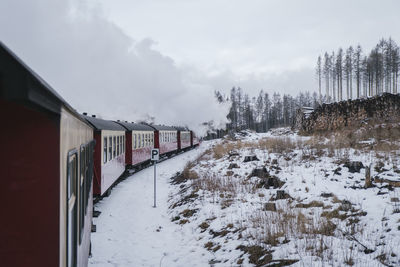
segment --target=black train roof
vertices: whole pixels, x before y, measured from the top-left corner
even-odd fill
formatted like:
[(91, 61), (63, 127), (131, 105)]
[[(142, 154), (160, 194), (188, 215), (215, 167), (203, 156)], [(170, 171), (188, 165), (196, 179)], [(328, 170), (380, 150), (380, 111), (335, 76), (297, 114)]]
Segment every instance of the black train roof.
[(153, 128), (147, 125), (139, 123), (132, 123), (121, 121), (119, 121), (115, 122), (121, 125), (125, 128), (130, 131), (152, 131), (153, 133), (154, 129)]
[(70, 111), (79, 117), (79, 115), (55, 90), (30, 68), (5, 45), (0, 40), (0, 75), (1, 87), (0, 96), (7, 100), (21, 102), (34, 108), (58, 114), (61, 114), (61, 107), (64, 106)]
[(126, 129), (122, 126), (119, 124), (115, 122), (110, 120), (106, 120), (94, 117), (87, 116), (85, 115), (81, 115), (84, 119), (88, 121), (90, 124), (94, 126), (96, 130), (109, 130), (122, 131), (126, 131)]
[(174, 127), (162, 125), (149, 125), (156, 130), (167, 131), (177, 131)]
[(181, 131), (188, 131), (190, 130), (186, 127), (181, 127), (178, 126), (174, 127), (176, 130)]

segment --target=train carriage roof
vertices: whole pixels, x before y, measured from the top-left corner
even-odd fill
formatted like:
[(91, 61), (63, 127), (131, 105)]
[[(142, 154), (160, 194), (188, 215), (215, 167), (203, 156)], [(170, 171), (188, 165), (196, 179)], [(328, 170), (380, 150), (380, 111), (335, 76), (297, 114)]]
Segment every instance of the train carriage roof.
[(162, 125), (149, 125), (156, 130), (161, 131), (177, 131), (174, 127)]
[(44, 110), (44, 111), (59, 114), (61, 113), (61, 107), (64, 106), (79, 117), (79, 115), (55, 90), (30, 68), (4, 44), (0, 40), (0, 96), (9, 101), (23, 102), (23, 104), (31, 106), (32, 108)]
[(181, 127), (178, 126), (174, 127), (176, 130), (181, 131), (188, 131), (190, 130), (186, 127)]
[(152, 131), (153, 133), (154, 129), (153, 128), (145, 124), (137, 123), (132, 123), (121, 121), (119, 121), (115, 122), (121, 125), (129, 131)]
[(126, 129), (122, 126), (119, 124), (115, 122), (110, 120), (106, 120), (94, 117), (84, 115), (80, 115), (85, 119), (97, 130), (107, 130), (122, 131), (126, 131)]

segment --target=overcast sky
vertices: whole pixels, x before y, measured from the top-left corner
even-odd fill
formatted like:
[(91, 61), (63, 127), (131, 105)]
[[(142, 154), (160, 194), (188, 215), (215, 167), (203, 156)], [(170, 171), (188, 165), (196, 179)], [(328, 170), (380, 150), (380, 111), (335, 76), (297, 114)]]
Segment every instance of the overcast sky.
[(108, 118), (136, 120), (154, 115), (158, 123), (185, 124), (195, 128), (203, 121), (213, 120), (217, 123), (223, 123), (227, 108), (214, 103), (212, 92), (216, 89), (228, 92), (232, 86), (241, 86), (254, 96), (261, 88), (265, 91), (295, 94), (301, 90), (315, 91), (314, 66), (319, 54), (360, 43), (365, 51), (369, 51), (382, 37), (392, 37), (396, 42), (400, 42), (400, 0), (365, 1), (277, 0), (92, 0), (1, 0), (0, 5), (0, 39), (14, 51), (59, 92), (69, 102), (80, 111), (87, 111)]

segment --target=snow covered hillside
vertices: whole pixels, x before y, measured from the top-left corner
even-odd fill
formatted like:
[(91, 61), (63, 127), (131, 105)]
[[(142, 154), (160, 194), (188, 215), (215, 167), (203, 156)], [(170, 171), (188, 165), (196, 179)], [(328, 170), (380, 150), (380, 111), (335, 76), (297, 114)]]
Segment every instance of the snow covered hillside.
[(203, 143), (199, 149), (183, 154), (159, 164), (158, 186), (159, 190), (158, 207), (152, 209), (153, 169), (149, 168), (130, 177), (115, 187), (110, 197), (103, 200), (95, 207), (103, 213), (95, 221), (97, 232), (92, 235), (93, 256), (90, 260), (91, 266), (320, 266), (400, 266), (400, 167), (398, 134), (393, 139), (386, 136), (369, 134), (360, 139), (346, 133), (309, 137), (299, 136), (287, 129), (278, 129), (266, 134), (247, 132), (225, 139)]

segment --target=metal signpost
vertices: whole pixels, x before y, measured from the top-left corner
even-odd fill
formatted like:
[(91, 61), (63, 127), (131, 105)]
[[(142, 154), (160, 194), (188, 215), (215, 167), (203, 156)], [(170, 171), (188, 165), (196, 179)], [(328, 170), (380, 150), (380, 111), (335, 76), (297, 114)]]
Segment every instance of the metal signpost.
[(153, 206), (155, 209), (156, 205), (156, 163), (159, 159), (159, 149), (155, 149), (157, 148), (151, 150), (151, 161), (155, 162), (154, 163), (154, 206)]

